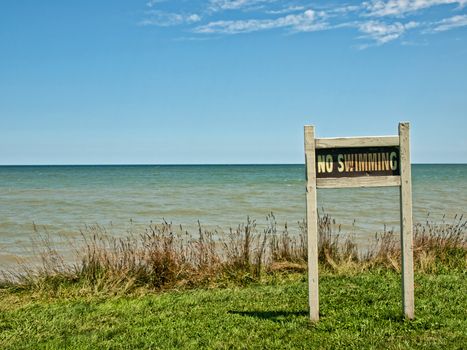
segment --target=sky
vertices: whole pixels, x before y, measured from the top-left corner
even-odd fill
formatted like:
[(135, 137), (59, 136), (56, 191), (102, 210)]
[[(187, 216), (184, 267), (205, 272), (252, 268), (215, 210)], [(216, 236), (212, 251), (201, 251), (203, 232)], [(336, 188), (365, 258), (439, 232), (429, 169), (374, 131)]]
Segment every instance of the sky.
[(303, 125), (315, 124), (317, 137), (380, 135), (396, 134), (398, 121), (410, 121), (412, 161), (416, 163), (467, 163), (467, 0), (370, 0), (366, 1), (238, 0), (131, 0), (69, 1), (1, 0), (0, 5), (0, 164), (154, 164), (303, 163)]

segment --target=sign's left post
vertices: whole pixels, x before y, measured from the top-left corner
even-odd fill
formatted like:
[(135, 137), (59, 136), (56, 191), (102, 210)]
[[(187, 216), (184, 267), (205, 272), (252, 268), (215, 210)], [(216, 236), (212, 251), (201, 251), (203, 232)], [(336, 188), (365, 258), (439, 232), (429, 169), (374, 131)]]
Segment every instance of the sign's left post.
[(319, 292), (318, 269), (318, 225), (317, 202), (316, 180), (315, 139), (315, 127), (307, 124), (304, 129), (305, 156), (306, 178), (306, 209), (307, 231), (308, 266), (308, 284), (309, 300), (310, 320), (316, 323), (319, 319)]

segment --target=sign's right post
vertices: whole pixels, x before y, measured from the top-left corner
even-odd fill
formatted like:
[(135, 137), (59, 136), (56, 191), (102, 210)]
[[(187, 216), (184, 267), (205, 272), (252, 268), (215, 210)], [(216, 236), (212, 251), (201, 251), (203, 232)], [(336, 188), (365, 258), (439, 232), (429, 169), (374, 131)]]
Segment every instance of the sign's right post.
[(410, 157), (409, 122), (399, 123), (400, 161), (400, 168), (401, 186), (400, 184), (401, 227), (400, 231), (401, 237), (402, 283), (403, 305), (404, 314), (407, 319), (414, 319), (414, 279), (413, 256), (413, 233), (412, 204), (411, 170)]

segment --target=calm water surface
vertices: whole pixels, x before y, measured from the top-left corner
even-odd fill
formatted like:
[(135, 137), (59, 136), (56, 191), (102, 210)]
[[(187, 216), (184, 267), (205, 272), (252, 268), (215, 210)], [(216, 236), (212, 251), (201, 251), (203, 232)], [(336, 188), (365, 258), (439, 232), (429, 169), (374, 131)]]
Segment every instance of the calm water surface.
[[(247, 214), (258, 221), (259, 226), (265, 223), (265, 215), (273, 211), (280, 226), (287, 222), (292, 230), (297, 229), (297, 222), (305, 217), (304, 165), (200, 165), (191, 166), (0, 166), (0, 269), (12, 263), (16, 256), (26, 256), (31, 247), (33, 234), (33, 223), (46, 227), (51, 235), (77, 236), (80, 228), (87, 224), (97, 223), (107, 226), (112, 234), (122, 235), (130, 229), (135, 231), (151, 222), (160, 222), (164, 219), (191, 229), (195, 227), (197, 220), (209, 227), (225, 230), (246, 220)], [(344, 230), (353, 232), (357, 240), (363, 244), (377, 231), (382, 231), (384, 227), (399, 229), (399, 193), (397, 188), (377, 188), (371, 189), (340, 189), (318, 190), (318, 205), (342, 224)], [(441, 221), (445, 213), (449, 222), (456, 215), (467, 214), (467, 165), (412, 165), (413, 187), (414, 221), (426, 221), (428, 213), (430, 220)]]

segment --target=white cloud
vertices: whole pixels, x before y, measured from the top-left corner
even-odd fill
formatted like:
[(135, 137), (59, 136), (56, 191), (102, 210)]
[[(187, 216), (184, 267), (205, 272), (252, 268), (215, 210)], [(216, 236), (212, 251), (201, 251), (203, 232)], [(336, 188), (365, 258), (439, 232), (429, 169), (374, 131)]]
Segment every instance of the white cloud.
[(295, 12), (304, 10), (306, 8), (303, 6), (289, 6), (284, 8), (276, 10), (266, 10), (266, 13), (271, 14), (283, 14)]
[(378, 44), (384, 44), (398, 38), (406, 32), (407, 30), (412, 29), (418, 26), (418, 23), (412, 21), (405, 24), (398, 22), (393, 23), (389, 24), (377, 21), (369, 21), (358, 24), (360, 32), (364, 33), (364, 38), (368, 38), (374, 40)]
[(162, 26), (172, 26), (184, 24), (190, 24), (198, 22), (202, 19), (198, 14), (185, 14), (171, 13), (160, 11), (148, 11), (147, 13), (148, 17), (140, 22), (140, 25), (144, 25), (147, 26), (151, 25)]
[(195, 14), (191, 14), (186, 17), (187, 21), (191, 23), (197, 22), (201, 20), (201, 17), (199, 15)]
[(467, 0), (390, 0), (386, 1), (382, 0), (374, 0), (362, 3), (364, 7), (367, 11), (366, 16), (380, 17), (387, 16), (400, 16), (408, 13), (413, 12), (434, 6), (452, 4), (456, 4), (462, 7), (467, 4)]
[(444, 19), (438, 22), (436, 22), (436, 26), (433, 30), (433, 32), (440, 32), (449, 30), (460, 27), (467, 26), (467, 15), (459, 15)]
[[(187, 0), (145, 0), (147, 8), (145, 19), (140, 22), (141, 25), (170, 26), (183, 26), (192, 33), (193, 37), (206, 38), (220, 37), (214, 34), (227, 35), (280, 29), (290, 32), (310, 32), (322, 30), (357, 28), (360, 33), (359, 39), (367, 39), (367, 43), (360, 47), (381, 45), (403, 37), (406, 32), (415, 28), (418, 35), (445, 31), (459, 27), (467, 26), (467, 15), (463, 9), (467, 4), (467, 0), (364, 0), (357, 2), (327, 2), (310, 7), (310, 0), (206, 0), (194, 6)], [(423, 18), (428, 8), (443, 5), (444, 8), (429, 13), (430, 19)], [(457, 9), (457, 16), (443, 19), (442, 14)], [(175, 3), (178, 3), (179, 12), (172, 12), (167, 9), (174, 8)], [(247, 13), (252, 16), (245, 19)], [(410, 15), (410, 19), (402, 20)]]
[(258, 5), (262, 3), (271, 3), (277, 0), (210, 0), (209, 8), (211, 11), (234, 10), (236, 10), (244, 8)]
[(315, 11), (310, 9), (298, 14), (285, 16), (273, 19), (257, 19), (241, 20), (215, 21), (195, 28), (196, 33), (210, 34), (214, 33), (233, 34), (252, 32), (280, 28), (290, 28), (296, 31), (312, 31), (326, 29), (326, 24), (319, 21)]
[(334, 12), (346, 13), (353, 12), (357, 11), (361, 9), (361, 6), (357, 5), (345, 5), (341, 7), (337, 7), (330, 10)]
[(146, 6), (148, 7), (152, 7), (156, 5), (158, 3), (162, 3), (166, 1), (167, 0), (149, 0), (148, 2), (147, 0)]

